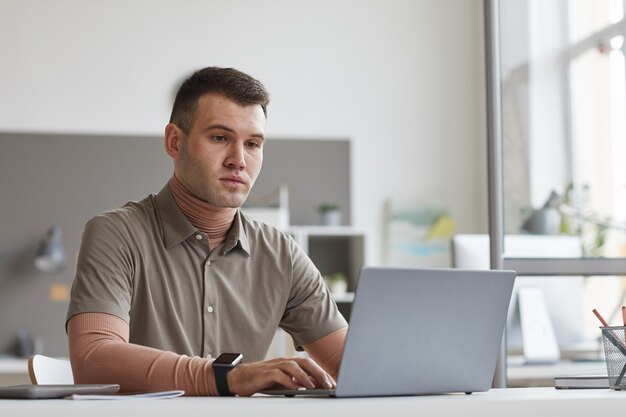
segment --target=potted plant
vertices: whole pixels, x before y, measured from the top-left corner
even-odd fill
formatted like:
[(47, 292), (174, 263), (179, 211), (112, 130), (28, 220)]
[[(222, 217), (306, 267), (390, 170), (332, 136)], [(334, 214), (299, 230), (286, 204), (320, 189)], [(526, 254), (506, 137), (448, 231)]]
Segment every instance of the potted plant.
[(320, 221), (322, 225), (327, 226), (339, 226), (341, 223), (341, 212), (338, 206), (334, 204), (324, 202), (318, 206), (318, 211), (320, 214)]
[(347, 293), (347, 277), (342, 273), (338, 272), (328, 275), (324, 276), (324, 279), (332, 294), (337, 295), (341, 295)]

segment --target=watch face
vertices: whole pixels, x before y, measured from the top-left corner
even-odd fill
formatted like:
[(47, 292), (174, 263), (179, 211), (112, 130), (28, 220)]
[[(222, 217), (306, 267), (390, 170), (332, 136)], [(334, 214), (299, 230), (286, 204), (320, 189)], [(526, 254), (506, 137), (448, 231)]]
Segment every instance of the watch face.
[(243, 355), (239, 353), (222, 353), (213, 363), (213, 365), (222, 365), (233, 366), (240, 362), (243, 357)]

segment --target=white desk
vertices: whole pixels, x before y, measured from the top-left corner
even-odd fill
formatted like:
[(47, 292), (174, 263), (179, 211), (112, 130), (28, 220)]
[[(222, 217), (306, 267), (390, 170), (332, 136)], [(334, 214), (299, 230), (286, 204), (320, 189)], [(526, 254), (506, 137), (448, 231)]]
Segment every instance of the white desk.
[(626, 409), (626, 392), (606, 390), (556, 390), (552, 388), (515, 388), (511, 389), (494, 389), (485, 393), (428, 396), (345, 399), (283, 398), (260, 396), (249, 398), (181, 398), (162, 400), (98, 401), (47, 400), (0, 400), (0, 414), (4, 416), (26, 416), (109, 417), (140, 416), (144, 415), (152, 417), (167, 416), (225, 416), (232, 417), (243, 416), (300, 417), (339, 416), (360, 417), (385, 415), (394, 417), (413, 416), (463, 417), (468, 416), (526, 417), (555, 416), (580, 417), (622, 415)]

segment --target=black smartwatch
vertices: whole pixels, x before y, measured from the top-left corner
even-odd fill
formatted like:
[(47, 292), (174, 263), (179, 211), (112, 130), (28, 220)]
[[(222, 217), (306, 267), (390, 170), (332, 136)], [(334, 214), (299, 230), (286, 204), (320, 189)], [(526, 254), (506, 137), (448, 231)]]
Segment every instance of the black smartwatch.
[(216, 358), (212, 364), (217, 390), (220, 396), (233, 396), (228, 387), (227, 376), (228, 372), (237, 366), (243, 360), (243, 354), (239, 353), (222, 353)]

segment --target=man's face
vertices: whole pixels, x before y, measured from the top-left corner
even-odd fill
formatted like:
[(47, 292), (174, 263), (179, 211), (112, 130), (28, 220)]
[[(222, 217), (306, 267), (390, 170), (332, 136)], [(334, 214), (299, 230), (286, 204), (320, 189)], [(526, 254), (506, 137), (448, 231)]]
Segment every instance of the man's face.
[(243, 106), (221, 95), (207, 94), (199, 99), (193, 122), (188, 136), (176, 127), (182, 138), (179, 142), (179, 153), (173, 156), (175, 160), (175, 173), (178, 179), (196, 196), (218, 207), (239, 207), (243, 204), (261, 169), (263, 156), (264, 133), (266, 118), (260, 105), (249, 105)]

